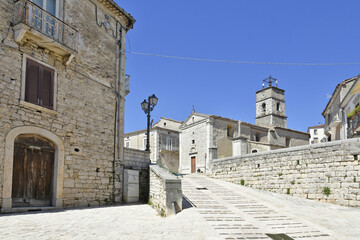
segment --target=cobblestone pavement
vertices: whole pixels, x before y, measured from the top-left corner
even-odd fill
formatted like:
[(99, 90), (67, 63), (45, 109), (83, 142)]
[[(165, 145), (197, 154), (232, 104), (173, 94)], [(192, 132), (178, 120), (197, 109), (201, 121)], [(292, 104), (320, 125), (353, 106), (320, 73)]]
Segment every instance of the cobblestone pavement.
[(184, 209), (180, 214), (166, 218), (161, 218), (149, 205), (128, 205), (79, 209), (71, 209), (56, 211), (0, 215), (0, 239), (135, 239), (167, 239), (183, 240), (258, 239), (271, 239), (264, 233), (283, 233), (295, 239), (310, 239), (321, 240), (328, 239), (351, 240), (360, 239), (360, 209), (344, 207), (316, 202), (284, 195), (280, 195), (261, 191), (217, 180), (207, 178), (202, 175), (188, 175), (183, 178), (183, 191), (186, 198), (196, 206)]

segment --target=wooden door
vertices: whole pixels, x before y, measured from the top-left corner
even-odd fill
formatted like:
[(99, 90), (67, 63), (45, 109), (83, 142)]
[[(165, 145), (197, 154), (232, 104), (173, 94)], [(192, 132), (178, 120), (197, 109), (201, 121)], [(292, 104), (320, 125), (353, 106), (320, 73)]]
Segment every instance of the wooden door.
[(195, 173), (196, 171), (196, 157), (191, 157), (191, 173)]
[(13, 207), (40, 206), (50, 206), (52, 198), (53, 169), (54, 165), (54, 148), (51, 143), (43, 139), (35, 137), (19, 138), (15, 142), (13, 172), (12, 195)]

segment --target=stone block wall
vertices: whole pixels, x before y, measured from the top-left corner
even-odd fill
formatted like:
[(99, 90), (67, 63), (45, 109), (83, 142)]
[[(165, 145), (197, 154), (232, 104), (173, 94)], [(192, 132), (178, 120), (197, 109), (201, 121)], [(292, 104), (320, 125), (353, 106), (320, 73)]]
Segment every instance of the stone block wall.
[(212, 177), (255, 188), (279, 193), (288, 194), (299, 197), (347, 206), (360, 206), (360, 167), (358, 158), (360, 157), (360, 139), (350, 139), (339, 141), (315, 144), (290, 148), (275, 150), (267, 152), (214, 160), (211, 165), (212, 169)]
[[(58, 188), (53, 198), (57, 198), (58, 202), (54, 207), (71, 207), (105, 205), (113, 200), (120, 201), (121, 187), (120, 172), (115, 173), (118, 181), (114, 182), (114, 152), (122, 158), (122, 147), (115, 152), (114, 135), (117, 139), (114, 123), (116, 115), (115, 110), (117, 103), (117, 82), (119, 57), (116, 52), (118, 39), (114, 39), (111, 32), (97, 25), (96, 6), (98, 15), (102, 19), (105, 14), (111, 16), (111, 28), (116, 29), (115, 19), (121, 22), (125, 27), (128, 23), (126, 18), (119, 18), (104, 5), (94, 0), (95, 5), (86, 0), (69, 0), (63, 6), (65, 22), (79, 31), (78, 51), (70, 64), (65, 66), (63, 57), (52, 51), (39, 46), (35, 39), (24, 40), (20, 43), (14, 42), (14, 32), (9, 23), (12, 19), (15, 5), (14, 1), (0, 0), (0, 40), (0, 55), (2, 62), (0, 69), (0, 195), (0, 204), (3, 209), (3, 199), (11, 201), (11, 185), (12, 163), (10, 172), (6, 167), (6, 148), (14, 143), (5, 142), (11, 131), (21, 128), (32, 129), (31, 134), (37, 134), (43, 132), (54, 134), (58, 138), (62, 148), (58, 144), (57, 149), (62, 157), (56, 164), (60, 164), (57, 170), (60, 178), (56, 178)], [(56, 81), (54, 83), (55, 107), (51, 110), (23, 101), (22, 79), (25, 75), (24, 63), (28, 57), (55, 70)], [(123, 146), (123, 123), (125, 91), (124, 86), (124, 80), (120, 83), (121, 92), (120, 115), (120, 146)], [(121, 73), (124, 79), (125, 70), (125, 56), (122, 55)], [(125, 46), (125, 30), (121, 43)]]
[(139, 170), (139, 200), (142, 202), (147, 202), (149, 197), (149, 173), (150, 157), (150, 153), (145, 151), (135, 149), (125, 148), (124, 149), (124, 159), (122, 163), (124, 167), (125, 168), (130, 169)]
[(167, 216), (175, 214), (182, 210), (182, 198), (181, 179), (162, 168), (157, 165), (150, 165), (150, 192), (149, 203), (158, 211), (161, 216)]

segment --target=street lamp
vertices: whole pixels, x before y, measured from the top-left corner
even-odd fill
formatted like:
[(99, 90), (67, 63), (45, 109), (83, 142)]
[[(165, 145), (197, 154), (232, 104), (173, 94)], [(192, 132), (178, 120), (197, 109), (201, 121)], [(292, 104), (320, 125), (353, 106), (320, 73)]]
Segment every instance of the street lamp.
[(147, 142), (145, 151), (150, 151), (149, 137), (150, 133), (150, 113), (154, 108), (156, 106), (158, 99), (155, 95), (154, 93), (153, 95), (148, 97), (148, 101), (147, 102), (145, 98), (144, 100), (141, 104), (142, 109), (147, 115)]

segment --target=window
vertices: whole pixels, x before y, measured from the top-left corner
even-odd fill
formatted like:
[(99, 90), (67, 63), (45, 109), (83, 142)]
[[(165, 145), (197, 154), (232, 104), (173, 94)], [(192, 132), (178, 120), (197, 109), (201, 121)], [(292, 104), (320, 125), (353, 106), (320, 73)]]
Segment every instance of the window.
[(195, 144), (195, 140), (192, 140), (192, 144)]
[(57, 2), (57, 0), (31, 0), (31, 1), (51, 14), (55, 16), (57, 16), (56, 8)]
[(143, 138), (143, 148), (145, 151), (147, 143), (147, 138)]
[(130, 142), (128, 141), (124, 144), (126, 144), (126, 148), (129, 148)]
[(173, 139), (171, 138), (166, 138), (166, 150), (172, 151), (173, 141)]
[(314, 135), (317, 135), (317, 129), (314, 129)]
[(233, 135), (232, 131), (232, 127), (233, 126), (229, 125), (227, 127), (227, 137), (232, 137), (232, 133)]
[(257, 133), (255, 135), (255, 140), (256, 142), (260, 142), (260, 135), (261, 134)]
[(290, 145), (290, 138), (288, 136), (286, 139), (286, 147), (289, 147)]
[(313, 139), (314, 144), (315, 143), (319, 143), (319, 141), (317, 137)]
[(255, 149), (250, 152), (252, 153), (257, 153), (258, 151), (259, 150)]
[(280, 103), (277, 103), (276, 106), (277, 111), (280, 111)]
[(50, 109), (54, 109), (54, 86), (55, 88), (54, 81), (55, 71), (49, 67), (46, 66), (29, 59), (26, 59), (26, 65), (25, 72), (26, 70), (25, 79), (25, 92), (24, 101), (41, 106)]
[(262, 107), (263, 112), (266, 112), (266, 104), (264, 103), (263, 102)]
[(166, 122), (162, 125), (165, 127), (166, 127)]

